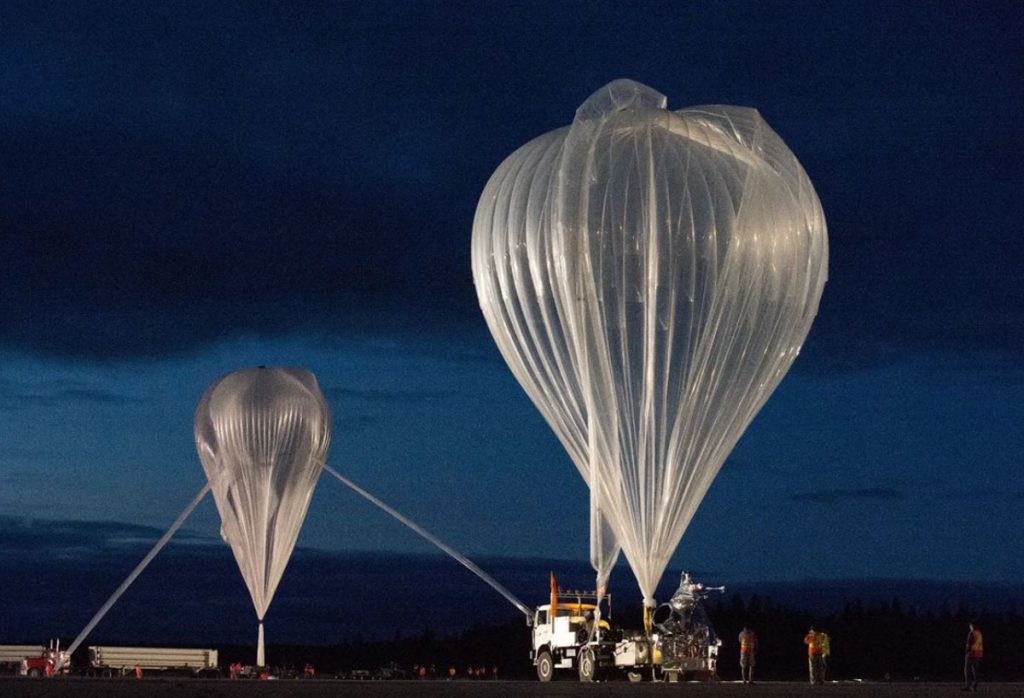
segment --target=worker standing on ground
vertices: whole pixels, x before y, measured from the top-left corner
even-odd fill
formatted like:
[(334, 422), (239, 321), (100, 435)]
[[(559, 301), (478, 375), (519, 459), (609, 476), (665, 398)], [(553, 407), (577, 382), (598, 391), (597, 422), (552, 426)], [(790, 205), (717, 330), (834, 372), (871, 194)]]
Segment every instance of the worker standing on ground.
[(825, 629), (821, 629), (818, 634), (818, 639), (822, 649), (822, 665), (821, 678), (823, 682), (827, 680), (828, 668), (830, 660), (831, 648), (831, 638)]
[(740, 645), (740, 663), (742, 680), (744, 684), (753, 684), (753, 677), (756, 660), (757, 646), (757, 639), (756, 634), (745, 624), (738, 637)]
[(978, 682), (978, 668), (983, 655), (983, 637), (981, 632), (972, 621), (969, 625), (969, 632), (966, 640), (964, 673), (965, 681), (964, 690), (976, 691)]
[(823, 648), (818, 634), (812, 625), (805, 637), (804, 642), (808, 649), (809, 673), (809, 680), (812, 685), (823, 683)]

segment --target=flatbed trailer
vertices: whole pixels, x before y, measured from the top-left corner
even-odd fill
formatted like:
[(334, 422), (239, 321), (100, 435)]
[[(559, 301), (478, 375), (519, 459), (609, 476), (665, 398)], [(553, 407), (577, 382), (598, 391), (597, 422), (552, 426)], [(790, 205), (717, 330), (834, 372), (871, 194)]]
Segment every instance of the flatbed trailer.
[(134, 675), (137, 666), (144, 672), (178, 673), (198, 676), (219, 676), (218, 659), (218, 649), (133, 647), (92, 646), (88, 648), (89, 666), (86, 673), (93, 675), (108, 676)]

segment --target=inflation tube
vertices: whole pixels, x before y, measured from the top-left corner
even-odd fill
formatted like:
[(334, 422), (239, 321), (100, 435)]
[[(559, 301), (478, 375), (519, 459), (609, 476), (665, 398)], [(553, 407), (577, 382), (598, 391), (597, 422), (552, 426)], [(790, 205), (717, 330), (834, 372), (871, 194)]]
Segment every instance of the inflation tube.
[(258, 636), (257, 659), (257, 666), (261, 667), (265, 667), (264, 637), (264, 630), (263, 621), (259, 622)]
[(438, 538), (385, 503), (343, 476), (329, 465), (324, 464), (323, 470), (360, 495), (408, 527), (443, 551), (473, 573), (490, 586), (524, 614), (529, 624), (532, 620), (533, 615), (531, 609), (492, 577), (463, 555), (449, 546)]
[[(208, 482), (181, 513), (150, 551), (114, 592), (69, 646), (65, 655), (69, 658), (122, 595), (166, 544), (203, 499), (210, 490), (211, 486)], [(62, 669), (62, 659), (58, 656), (56, 670)], [(260, 637), (262, 638), (262, 627)]]

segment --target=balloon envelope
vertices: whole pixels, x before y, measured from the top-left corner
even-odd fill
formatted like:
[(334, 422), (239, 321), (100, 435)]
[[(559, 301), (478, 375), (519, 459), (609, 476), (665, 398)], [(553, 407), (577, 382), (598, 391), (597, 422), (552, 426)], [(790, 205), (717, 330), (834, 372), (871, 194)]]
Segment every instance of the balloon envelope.
[(207, 389), (195, 410), (194, 429), (197, 449), (210, 485), (222, 523), (221, 535), (229, 543), (252, 598), (258, 619), (262, 621), (292, 552), (328, 451), (330, 439), (330, 411), (313, 375), (298, 368), (259, 368), (238, 371), (224, 376)]
[(754, 109), (712, 105), (668, 112), (664, 96), (637, 82), (618, 80), (596, 92), (578, 110), (573, 124), (535, 139), (511, 155), (490, 178), (478, 206), (473, 233), (473, 271), (483, 312), (503, 356), (557, 433), (567, 422), (588, 440), (585, 447), (558, 434), (578, 465), (581, 452), (592, 495), (629, 561), (649, 606), (661, 575), (700, 502), (729, 452), (795, 359), (814, 319), (827, 274), (826, 224), (814, 188), (794, 156)]
[[(473, 231), (472, 260), (475, 285), (484, 317), (501, 353), (523, 389), (551, 427), (586, 482), (591, 483), (587, 409), (581, 375), (570, 336), (569, 317), (558, 291), (555, 265), (551, 264), (551, 229), (546, 218), (549, 192), (553, 187), (566, 128), (532, 141), (514, 154), (494, 173), (479, 202)], [(604, 587), (621, 549), (591, 489), (591, 562), (597, 573), (597, 588)]]

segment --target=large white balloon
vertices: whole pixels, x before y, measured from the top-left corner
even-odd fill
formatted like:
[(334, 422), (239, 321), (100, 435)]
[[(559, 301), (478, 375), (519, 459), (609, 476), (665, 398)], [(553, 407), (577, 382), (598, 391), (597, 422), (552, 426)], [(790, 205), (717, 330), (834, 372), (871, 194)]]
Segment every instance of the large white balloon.
[(561, 439), (588, 480), (596, 505), (612, 528), (636, 576), (647, 605), (653, 605), (655, 588), (695, 511), (730, 451), (795, 359), (813, 321), (827, 275), (827, 229), (815, 190), (793, 154), (754, 109), (712, 105), (667, 112), (665, 96), (634, 81), (618, 80), (597, 91), (578, 110), (573, 124), (535, 139), (511, 155), (490, 178), (479, 203), (473, 229), (473, 270), (482, 310), (504, 358)]
[(330, 440), (330, 411), (313, 374), (297, 368), (259, 368), (236, 371), (221, 378), (207, 389), (195, 410), (194, 429), (197, 449), (210, 484), (222, 524), (221, 535), (229, 543), (252, 598), (259, 622), (257, 665), (264, 666), (263, 620), (291, 554), (325, 460)]

